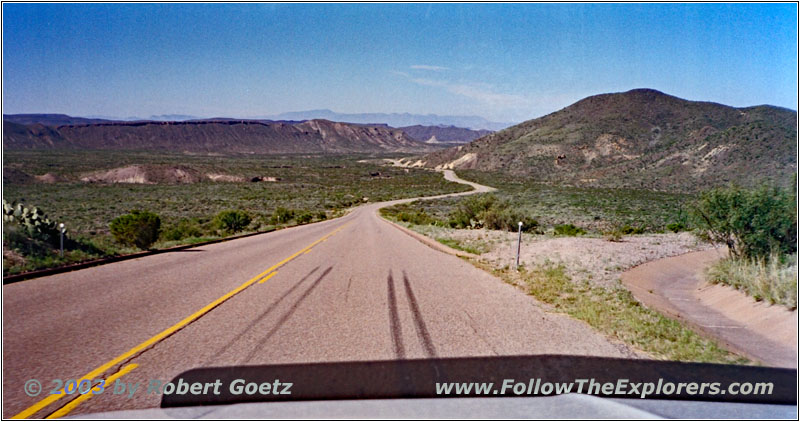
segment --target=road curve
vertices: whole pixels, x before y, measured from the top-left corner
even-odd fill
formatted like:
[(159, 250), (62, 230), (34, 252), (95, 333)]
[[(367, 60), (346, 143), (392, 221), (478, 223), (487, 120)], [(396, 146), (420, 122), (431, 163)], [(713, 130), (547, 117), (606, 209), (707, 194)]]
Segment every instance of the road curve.
[[(231, 241), (125, 261), (3, 286), (3, 416), (46, 416), (65, 406), (69, 400), (45, 394), (30, 398), (22, 388), (28, 379), (38, 379), (47, 391), (54, 379), (105, 378), (124, 368), (123, 382), (145, 385), (153, 378), (166, 381), (188, 369), (199, 367), (311, 362), (525, 354), (568, 354), (602, 356), (633, 356), (628, 349), (605, 338), (580, 321), (543, 311), (534, 299), (454, 256), (433, 250), (400, 231), (377, 215), (378, 208), (412, 199), (362, 205), (341, 218)], [(160, 395), (138, 392), (132, 396), (104, 394), (66, 408), (72, 414), (159, 406)], [(477, 190), (454, 195), (484, 192), (493, 189), (465, 181)], [(460, 181), (451, 170), (444, 172), (447, 180)]]

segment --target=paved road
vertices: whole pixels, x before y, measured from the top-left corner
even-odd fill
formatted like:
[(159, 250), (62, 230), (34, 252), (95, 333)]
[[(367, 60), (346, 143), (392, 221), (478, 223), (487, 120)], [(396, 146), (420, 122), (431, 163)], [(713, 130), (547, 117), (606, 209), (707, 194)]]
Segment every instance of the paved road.
[(639, 301), (677, 319), (685, 322), (701, 332), (717, 340), (728, 349), (770, 366), (796, 369), (798, 353), (797, 344), (798, 333), (797, 312), (789, 311), (780, 305), (770, 306), (765, 303), (757, 303), (746, 295), (731, 288), (719, 285), (708, 285), (703, 276), (704, 270), (727, 254), (726, 249), (710, 249), (652, 261), (636, 267), (622, 274), (621, 279)]
[[(3, 286), (3, 416), (47, 416), (70, 401), (52, 396), (27, 397), (22, 388), (26, 380), (36, 377), (48, 391), (53, 379), (104, 378), (112, 376), (124, 382), (145, 384), (152, 379), (168, 380), (186, 370), (197, 367), (308, 362), (524, 354), (570, 354), (604, 356), (632, 356), (627, 349), (608, 340), (579, 321), (543, 311), (532, 298), (456, 257), (436, 251), (396, 229), (376, 214), (386, 203), (361, 206), (342, 218), (188, 250), (161, 254)], [(65, 408), (60, 415), (159, 406), (160, 396), (137, 391), (132, 398), (103, 394)], [(491, 189), (477, 185), (479, 192)], [(447, 179), (456, 180), (451, 171)]]

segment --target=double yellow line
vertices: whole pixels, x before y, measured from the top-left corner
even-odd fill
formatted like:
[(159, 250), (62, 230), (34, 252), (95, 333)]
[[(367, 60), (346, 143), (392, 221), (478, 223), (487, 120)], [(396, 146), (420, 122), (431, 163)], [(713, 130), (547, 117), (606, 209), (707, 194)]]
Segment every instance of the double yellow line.
[[(187, 317), (179, 322), (110, 361), (98, 367), (76, 381), (79, 384), (87, 379), (90, 383), (112, 368), (122, 363), (174, 333), (207, 313), (258, 281), (264, 282), (276, 274), (275, 270), (289, 262), (340, 231), (351, 223), (346, 223), (319, 239), (276, 264)], [(64, 394), (52, 394), (12, 417), (16, 419), (28, 418), (49, 405), (64, 397)], [(64, 416), (80, 403), (94, 396), (90, 393), (78, 397), (52, 415)], [(136, 368), (129, 365), (110, 377), (105, 382), (109, 382), (113, 376), (117, 378)]]

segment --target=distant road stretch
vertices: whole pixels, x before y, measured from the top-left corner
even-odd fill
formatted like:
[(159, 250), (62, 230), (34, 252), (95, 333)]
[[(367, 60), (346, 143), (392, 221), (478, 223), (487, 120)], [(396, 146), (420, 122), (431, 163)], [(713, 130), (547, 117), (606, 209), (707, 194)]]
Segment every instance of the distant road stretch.
[[(138, 392), (132, 396), (104, 394), (69, 402), (78, 396), (48, 395), (53, 379), (114, 379), (144, 386), (153, 378), (166, 381), (186, 370), (199, 367), (314, 362), (526, 354), (566, 354), (604, 356), (632, 356), (622, 345), (614, 344), (579, 321), (543, 311), (534, 299), (455, 256), (436, 251), (400, 231), (377, 215), (378, 208), (414, 199), (362, 205), (341, 218), (187, 250), (160, 254), (3, 286), (3, 416), (41, 417), (160, 406), (160, 395)], [(486, 192), (492, 188), (461, 180), (451, 171), (444, 171), (444, 178), (476, 187), (474, 191), (440, 197)], [(30, 379), (40, 380), (45, 392), (31, 398), (23, 388)]]

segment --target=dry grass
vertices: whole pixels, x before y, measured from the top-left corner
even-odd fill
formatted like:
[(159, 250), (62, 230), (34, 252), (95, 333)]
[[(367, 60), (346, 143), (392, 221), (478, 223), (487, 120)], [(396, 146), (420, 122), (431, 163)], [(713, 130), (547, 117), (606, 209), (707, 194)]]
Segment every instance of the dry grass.
[(767, 301), (773, 304), (781, 304), (792, 310), (797, 308), (797, 280), (798, 274), (797, 253), (786, 258), (783, 263), (779, 256), (773, 256), (769, 260), (747, 259), (737, 259), (729, 258), (721, 260), (709, 268), (707, 276), (710, 282), (730, 285), (744, 292), (758, 301)]

